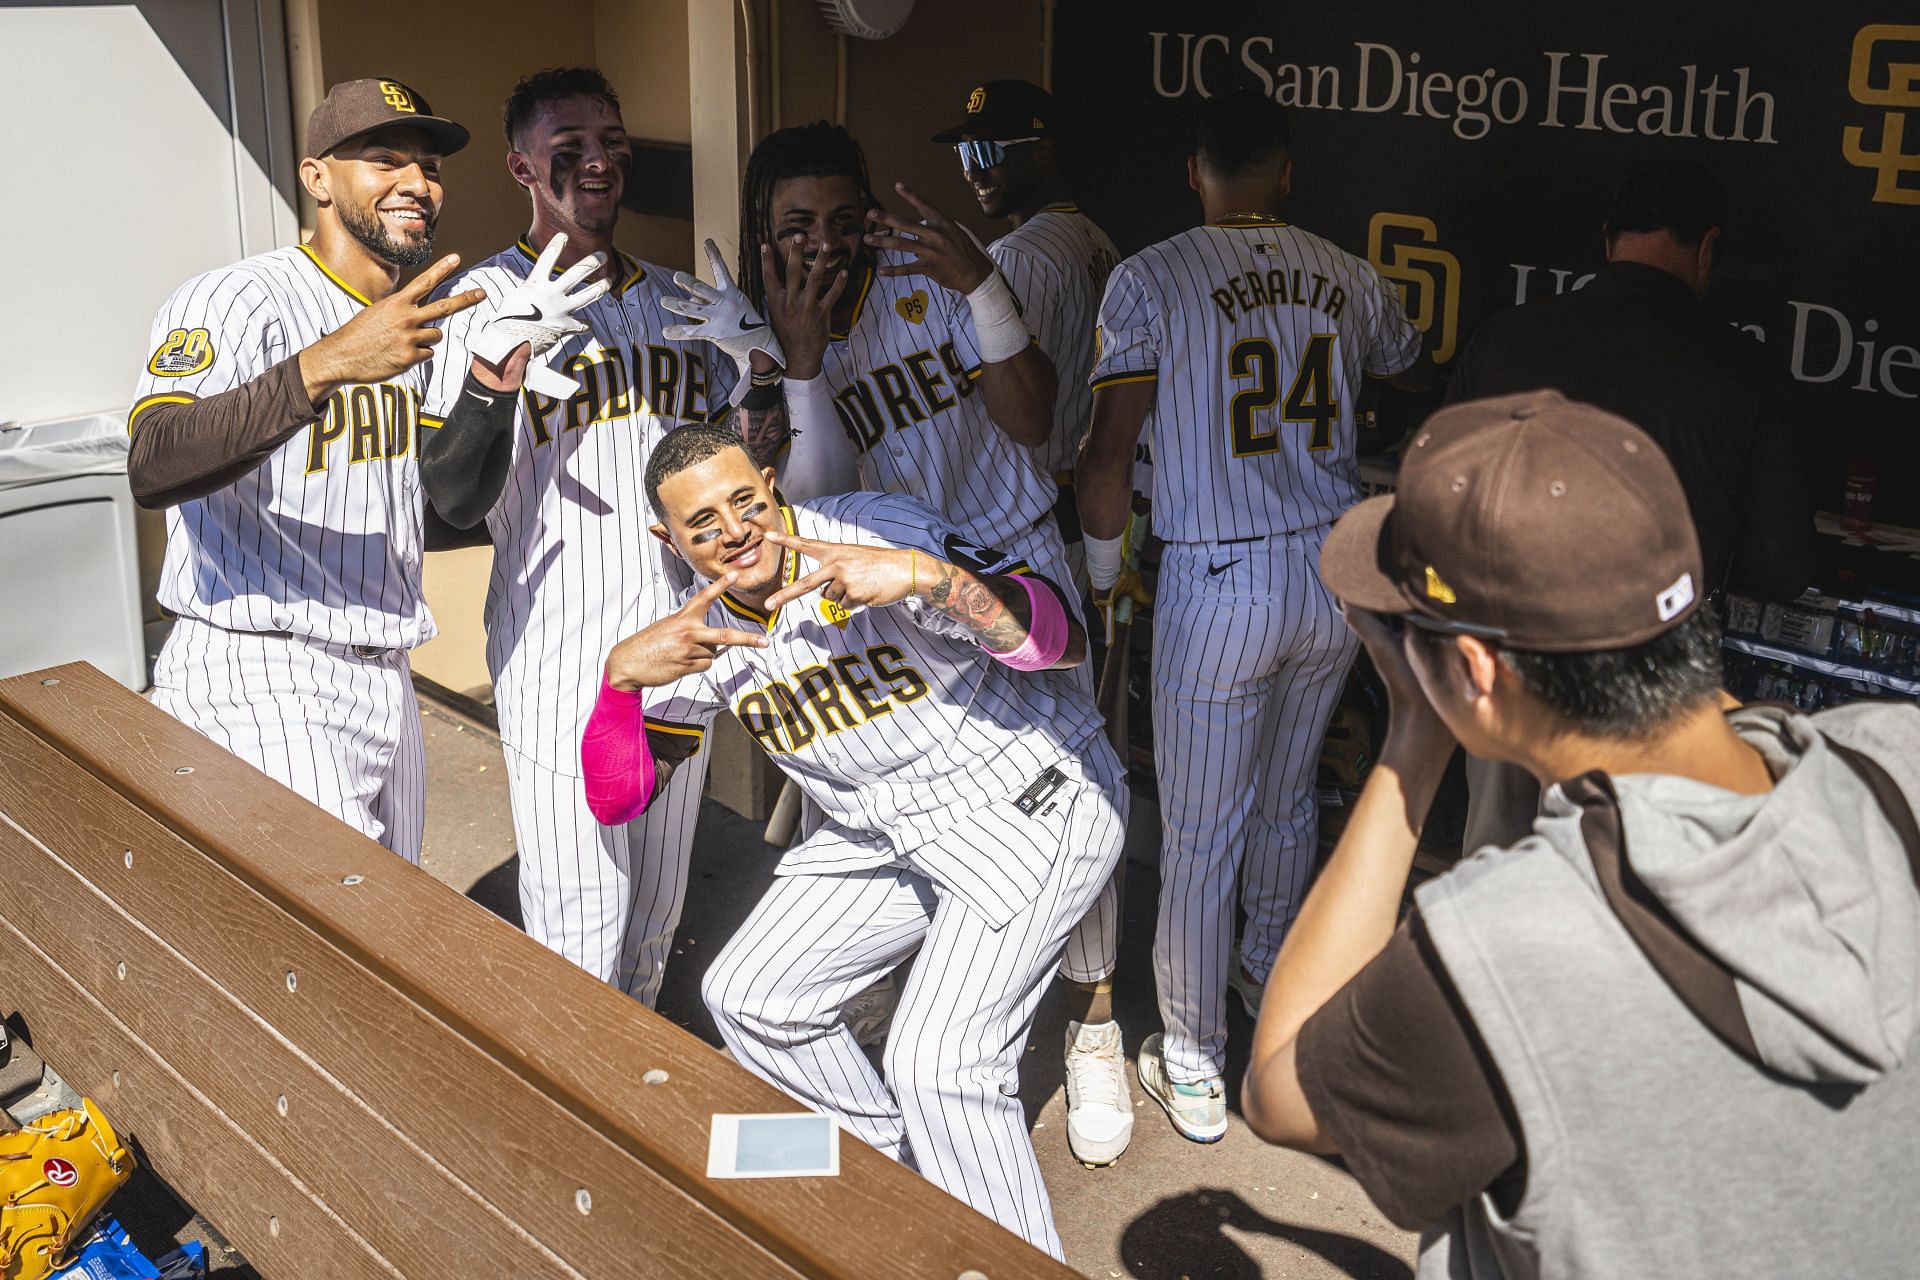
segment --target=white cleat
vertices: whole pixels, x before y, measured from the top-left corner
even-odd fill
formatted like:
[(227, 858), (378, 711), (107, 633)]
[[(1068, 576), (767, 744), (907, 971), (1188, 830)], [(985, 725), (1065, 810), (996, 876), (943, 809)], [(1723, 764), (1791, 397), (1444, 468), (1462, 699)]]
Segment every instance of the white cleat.
[(1068, 1103), (1068, 1138), (1073, 1157), (1092, 1167), (1115, 1162), (1129, 1145), (1133, 1123), (1132, 1107), (1126, 1079), (1121, 1033), (1116, 1021), (1088, 1025), (1070, 1021), (1066, 1030), (1065, 1077)]
[(1163, 1035), (1156, 1033), (1143, 1042), (1137, 1058), (1137, 1071), (1143, 1090), (1161, 1106), (1178, 1132), (1196, 1143), (1214, 1143), (1223, 1138), (1228, 1128), (1224, 1079), (1216, 1077), (1188, 1084), (1174, 1082), (1167, 1076), (1162, 1052)]

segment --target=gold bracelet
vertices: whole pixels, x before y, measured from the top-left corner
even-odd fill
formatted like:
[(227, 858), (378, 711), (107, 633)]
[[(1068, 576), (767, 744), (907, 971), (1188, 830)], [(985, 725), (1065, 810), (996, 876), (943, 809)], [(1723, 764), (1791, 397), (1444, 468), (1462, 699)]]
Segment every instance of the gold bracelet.
[(910, 594), (917, 595), (917, 562), (914, 549), (909, 548), (910, 578)]

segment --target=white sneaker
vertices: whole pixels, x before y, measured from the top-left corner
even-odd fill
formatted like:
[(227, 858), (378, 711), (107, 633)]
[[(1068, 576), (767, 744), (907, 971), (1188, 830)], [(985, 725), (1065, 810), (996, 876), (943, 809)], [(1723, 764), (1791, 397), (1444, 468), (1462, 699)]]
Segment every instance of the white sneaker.
[(1257, 1022), (1264, 993), (1265, 983), (1254, 979), (1247, 968), (1236, 945), (1233, 952), (1229, 976), (1229, 986), (1239, 997), (1249, 1017)]
[(842, 1005), (841, 1014), (858, 1043), (864, 1046), (875, 1046), (885, 1042), (900, 999), (900, 990), (894, 974), (889, 973)]
[(1132, 1106), (1125, 1076), (1121, 1031), (1116, 1021), (1089, 1025), (1068, 1021), (1065, 1048), (1065, 1080), (1067, 1093), (1069, 1146), (1075, 1158), (1090, 1166), (1107, 1165), (1118, 1159), (1129, 1144), (1133, 1122)]
[(1177, 1131), (1193, 1142), (1216, 1143), (1226, 1134), (1227, 1122), (1224, 1079), (1217, 1077), (1188, 1084), (1172, 1082), (1166, 1075), (1162, 1053), (1163, 1035), (1157, 1032), (1142, 1043), (1137, 1059), (1138, 1075), (1143, 1088), (1165, 1111)]

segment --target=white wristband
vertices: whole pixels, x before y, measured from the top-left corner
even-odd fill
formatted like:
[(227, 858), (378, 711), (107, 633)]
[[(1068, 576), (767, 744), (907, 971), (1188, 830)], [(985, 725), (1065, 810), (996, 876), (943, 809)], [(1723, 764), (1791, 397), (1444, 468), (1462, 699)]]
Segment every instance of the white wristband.
[(1083, 540), (1085, 560), (1091, 586), (1096, 591), (1104, 591), (1117, 581), (1121, 573), (1123, 537), (1101, 539), (1086, 535)]
[(1019, 305), (1005, 278), (996, 270), (967, 296), (973, 318), (979, 352), (985, 363), (997, 363), (1016, 356), (1031, 343), (1032, 337), (1020, 313)]

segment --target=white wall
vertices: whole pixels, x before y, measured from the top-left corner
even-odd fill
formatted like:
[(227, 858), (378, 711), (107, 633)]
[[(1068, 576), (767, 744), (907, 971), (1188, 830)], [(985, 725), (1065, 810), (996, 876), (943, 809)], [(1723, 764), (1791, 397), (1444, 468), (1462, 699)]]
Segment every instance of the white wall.
[[(294, 214), (287, 198), (290, 164), (277, 187), (267, 167), (280, 168), (267, 121), (284, 121), (284, 51), (277, 4), (236, 0), (225, 13), (219, 0), (176, 0), (148, 4), (0, 7), (0, 118), (7, 119), (14, 148), (8, 186), (0, 205), (0, 242), (9, 246), (8, 305), (0, 311), (0, 420), (26, 422), (127, 408), (149, 349), (150, 321), (167, 295), (190, 275), (294, 239)], [(264, 166), (228, 128), (236, 92), (242, 99), (241, 131), (272, 156)], [(256, 45), (230, 61), (226, 54), (228, 22)], [(261, 58), (260, 40), (272, 41), (272, 57)], [(264, 86), (277, 64), (282, 84)]]

